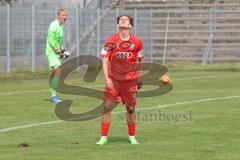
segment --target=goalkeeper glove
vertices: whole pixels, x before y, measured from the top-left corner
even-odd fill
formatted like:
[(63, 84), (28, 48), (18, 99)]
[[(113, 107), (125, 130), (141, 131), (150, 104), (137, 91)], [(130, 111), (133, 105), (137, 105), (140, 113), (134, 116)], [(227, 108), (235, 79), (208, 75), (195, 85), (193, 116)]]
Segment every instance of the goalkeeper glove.
[(63, 53), (64, 57), (64, 58), (68, 58), (70, 55), (70, 53), (69, 52), (65, 52)]
[(63, 57), (66, 58), (67, 58), (71, 55), (70, 54), (69, 52), (65, 52), (67, 51), (63, 48), (64, 49), (61, 49), (62, 54), (63, 52)]
[(58, 54), (61, 59), (64, 57), (63, 52), (58, 50), (54, 51)]

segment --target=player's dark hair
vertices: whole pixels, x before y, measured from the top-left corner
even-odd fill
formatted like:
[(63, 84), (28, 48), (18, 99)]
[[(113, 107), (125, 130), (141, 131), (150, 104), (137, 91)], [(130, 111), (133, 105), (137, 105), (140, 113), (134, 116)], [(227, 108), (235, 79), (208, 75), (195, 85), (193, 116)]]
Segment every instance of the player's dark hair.
[(131, 25), (133, 28), (134, 24), (134, 20), (131, 16), (125, 15), (121, 15), (117, 17), (117, 24), (119, 24), (120, 18), (124, 16), (128, 17)]

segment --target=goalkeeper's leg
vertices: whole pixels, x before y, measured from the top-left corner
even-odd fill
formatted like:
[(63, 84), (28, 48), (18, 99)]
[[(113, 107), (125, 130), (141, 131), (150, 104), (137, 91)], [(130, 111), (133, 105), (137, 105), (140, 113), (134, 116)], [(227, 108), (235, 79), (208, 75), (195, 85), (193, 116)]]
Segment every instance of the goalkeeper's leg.
[(63, 101), (62, 100), (58, 98), (56, 92), (57, 94), (57, 90), (59, 82), (59, 81), (61, 74), (61, 69), (60, 67), (56, 65), (55, 67), (54, 65), (52, 72), (50, 74), (49, 79), (50, 87), (51, 97), (50, 101), (54, 103), (58, 103)]
[(61, 74), (61, 66), (60, 68), (62, 61), (61, 63), (61, 59), (60, 59), (57, 54), (53, 53), (49, 54), (48, 53), (47, 57), (49, 65), (49, 69), (51, 72), (49, 77), (49, 81), (51, 96), (50, 101), (54, 103), (62, 102), (62, 100), (58, 98), (56, 94), (57, 92), (58, 84)]

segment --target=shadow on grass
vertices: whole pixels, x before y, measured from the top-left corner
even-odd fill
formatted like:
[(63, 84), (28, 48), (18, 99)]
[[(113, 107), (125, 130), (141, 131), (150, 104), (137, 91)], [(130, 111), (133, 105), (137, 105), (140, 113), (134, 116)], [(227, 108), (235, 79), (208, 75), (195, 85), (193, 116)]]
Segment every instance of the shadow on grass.
[(126, 136), (112, 136), (108, 138), (108, 143), (130, 143), (128, 141), (128, 137)]

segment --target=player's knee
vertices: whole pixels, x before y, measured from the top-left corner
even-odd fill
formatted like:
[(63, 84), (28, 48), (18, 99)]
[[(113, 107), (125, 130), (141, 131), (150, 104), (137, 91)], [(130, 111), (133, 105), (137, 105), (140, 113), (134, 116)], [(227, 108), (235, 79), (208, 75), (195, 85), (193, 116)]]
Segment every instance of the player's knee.
[(103, 113), (108, 113), (112, 111), (112, 108), (109, 106), (104, 106)]
[(54, 65), (53, 68), (55, 70), (59, 69), (61, 67), (58, 65)]
[(49, 77), (52, 78), (55, 76), (54, 70), (53, 69), (50, 73)]
[(56, 75), (60, 76), (61, 72), (61, 68), (58, 66), (54, 66), (54, 70), (55, 74)]
[(135, 111), (135, 106), (127, 106), (127, 111), (129, 114), (133, 114)]
[(105, 101), (103, 111), (104, 113), (111, 112), (113, 104), (107, 101)]

